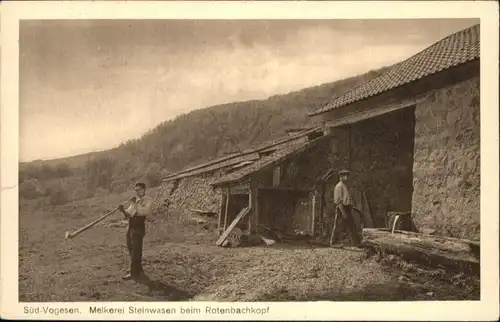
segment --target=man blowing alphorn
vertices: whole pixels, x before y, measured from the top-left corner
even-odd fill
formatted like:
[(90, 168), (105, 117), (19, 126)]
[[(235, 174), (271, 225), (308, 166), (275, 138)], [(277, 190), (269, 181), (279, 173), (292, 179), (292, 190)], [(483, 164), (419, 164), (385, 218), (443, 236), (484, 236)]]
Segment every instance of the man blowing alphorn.
[(131, 198), (131, 204), (126, 210), (122, 204), (118, 208), (125, 216), (129, 222), (126, 237), (126, 241), (131, 260), (130, 273), (122, 278), (125, 280), (139, 280), (143, 274), (142, 261), (143, 240), (145, 235), (145, 221), (147, 216), (151, 214), (153, 202), (152, 198), (146, 195), (146, 185), (143, 183), (137, 183), (134, 187), (137, 196)]

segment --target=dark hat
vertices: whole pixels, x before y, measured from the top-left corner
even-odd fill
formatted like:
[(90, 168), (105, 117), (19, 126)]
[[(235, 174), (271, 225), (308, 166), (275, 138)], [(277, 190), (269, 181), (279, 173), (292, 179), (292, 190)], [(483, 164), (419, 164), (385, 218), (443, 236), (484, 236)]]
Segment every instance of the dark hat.
[(142, 189), (146, 189), (146, 184), (142, 182), (137, 182), (135, 185), (135, 187), (142, 188)]
[(350, 175), (350, 171), (348, 170), (342, 170), (340, 171), (339, 172), (339, 176), (346, 175)]

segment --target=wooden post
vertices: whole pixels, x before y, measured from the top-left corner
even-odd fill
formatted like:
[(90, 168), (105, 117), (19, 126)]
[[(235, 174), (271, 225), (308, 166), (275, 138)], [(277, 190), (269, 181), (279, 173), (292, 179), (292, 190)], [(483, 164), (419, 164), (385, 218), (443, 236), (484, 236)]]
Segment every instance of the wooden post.
[(322, 183), (321, 184), (320, 190), (321, 188), (320, 197), (320, 205), (319, 218), (320, 226), (319, 224), (320, 233), (322, 236), (324, 232), (323, 230), (324, 212), (325, 194), (325, 185), (326, 184)]
[(256, 187), (254, 190), (253, 199), (254, 199), (252, 203), (253, 204), (252, 209), (253, 207), (253, 213), (251, 214), (251, 218), (253, 218), (253, 228), (255, 232), (259, 232), (257, 231), (259, 220), (259, 208), (258, 203), (259, 195), (259, 191)]
[(315, 213), (316, 203), (316, 193), (315, 190), (312, 194), (312, 223), (311, 232), (312, 236), (315, 236), (316, 217), (316, 211)]
[(221, 191), (221, 196), (219, 202), (218, 220), (218, 224), (217, 226), (218, 232), (220, 232), (223, 225), (224, 212), (225, 208), (225, 195), (223, 191)]
[(351, 165), (351, 161), (352, 155), (351, 156), (352, 146), (351, 147), (352, 143), (351, 137), (352, 138), (351, 131), (351, 127), (350, 123), (347, 127), (348, 133), (348, 170), (351, 171), (352, 171)]
[(226, 190), (225, 188), (226, 200), (225, 208), (224, 221), (224, 232), (227, 229), (228, 225), (228, 210), (229, 206), (230, 192), (228, 187)]
[[(248, 233), (250, 233), (251, 230), (252, 232), (253, 226), (253, 217), (254, 216), (250, 215), (247, 220)], [(252, 198), (251, 196), (252, 194), (250, 190), (249, 194), (249, 198), (250, 200)], [(249, 200), (249, 206), (250, 208), (251, 201)]]
[[(249, 187), (248, 204), (248, 208), (251, 209), (252, 209), (253, 200), (252, 200), (254, 196), (253, 190), (253, 186), (251, 181), (250, 179)], [(253, 217), (251, 213), (248, 219), (248, 231), (249, 233), (252, 229), (253, 223)]]
[(248, 207), (252, 209), (252, 213), (249, 215), (248, 222), (248, 227), (249, 233), (255, 232), (257, 231), (258, 219), (258, 190), (256, 186), (254, 181), (253, 183), (251, 179), (248, 184), (249, 193), (248, 200)]
[(253, 193), (252, 193), (254, 188), (253, 187), (252, 181), (250, 179), (249, 188), (249, 193), (248, 208), (251, 209), (252, 207), (252, 199)]
[(252, 212), (249, 217), (248, 220), (249, 224), (249, 228), (248, 228), (250, 232), (256, 232), (257, 230), (259, 212), (258, 207), (258, 190), (254, 183), (250, 182), (249, 187), (250, 191), (250, 195), (248, 197), (248, 206), (252, 208)]

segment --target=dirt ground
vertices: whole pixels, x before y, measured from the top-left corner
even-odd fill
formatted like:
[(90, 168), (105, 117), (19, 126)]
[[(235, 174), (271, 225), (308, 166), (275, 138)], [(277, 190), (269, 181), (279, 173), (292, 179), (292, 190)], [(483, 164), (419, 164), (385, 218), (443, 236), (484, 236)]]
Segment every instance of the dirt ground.
[(65, 231), (73, 231), (94, 220), (113, 208), (124, 196), (113, 195), (54, 207), (42, 206), (38, 202), (21, 203), (20, 210), (19, 273), (19, 300), (27, 302), (44, 301), (190, 301), (203, 300), (226, 301), (282, 301), (299, 300), (304, 301), (327, 300), (337, 301), (404, 300), (440, 300), (479, 299), (479, 280), (462, 276), (450, 276), (439, 270), (421, 269), (398, 261), (380, 260), (375, 257), (368, 258), (364, 251), (326, 248), (313, 248), (307, 245), (282, 245), (233, 248), (221, 248), (214, 245), (216, 238), (215, 231), (192, 221), (182, 220), (187, 215), (157, 214), (150, 218), (145, 239), (143, 265), (149, 279), (140, 283), (120, 280), (128, 270), (129, 260), (125, 244), (125, 227), (119, 213), (73, 239), (64, 239)]

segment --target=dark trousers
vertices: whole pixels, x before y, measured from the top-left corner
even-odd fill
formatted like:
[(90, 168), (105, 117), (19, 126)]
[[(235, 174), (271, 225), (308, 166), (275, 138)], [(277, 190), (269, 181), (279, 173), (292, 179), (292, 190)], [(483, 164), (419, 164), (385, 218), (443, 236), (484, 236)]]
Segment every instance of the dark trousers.
[[(362, 241), (361, 230), (361, 223), (357, 213), (353, 211), (352, 206), (344, 206), (344, 210), (346, 213), (344, 218), (340, 208), (336, 206), (336, 211), (337, 215), (335, 217), (335, 221), (340, 219), (344, 224), (346, 231), (351, 237), (352, 240), (355, 245), (359, 245)], [(332, 231), (331, 242), (334, 242), (334, 235), (335, 237), (339, 226), (334, 222), (334, 226)]]
[(353, 211), (352, 206), (347, 206), (343, 208), (346, 210), (347, 214), (347, 218), (345, 218), (347, 231), (350, 232), (352, 240), (355, 245), (359, 245), (362, 241), (362, 237), (360, 236), (361, 230), (360, 217), (359, 219), (358, 214)]
[(130, 256), (131, 260), (130, 274), (134, 277), (139, 277), (143, 271), (142, 264), (142, 259), (143, 241), (145, 233), (140, 229), (129, 228), (127, 232), (126, 238), (127, 246)]

